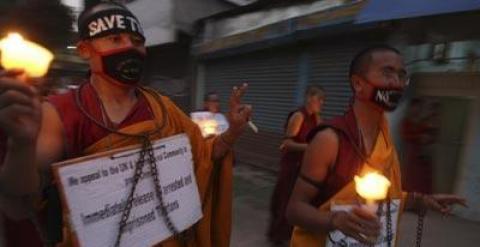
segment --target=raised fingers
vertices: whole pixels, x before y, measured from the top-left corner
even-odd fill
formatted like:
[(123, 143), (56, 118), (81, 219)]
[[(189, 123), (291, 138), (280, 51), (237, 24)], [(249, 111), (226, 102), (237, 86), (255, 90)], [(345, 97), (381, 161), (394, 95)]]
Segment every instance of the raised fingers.
[(241, 99), (245, 93), (248, 87), (248, 84), (245, 83), (239, 87), (235, 86), (236, 87), (233, 87), (229, 102), (230, 106), (231, 109), (238, 108), (238, 107), (241, 103)]

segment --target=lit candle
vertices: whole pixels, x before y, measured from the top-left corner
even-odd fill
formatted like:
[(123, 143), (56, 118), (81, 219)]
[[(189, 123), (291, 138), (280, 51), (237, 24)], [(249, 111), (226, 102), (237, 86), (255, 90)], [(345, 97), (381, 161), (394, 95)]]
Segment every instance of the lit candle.
[(375, 202), (379, 200), (383, 200), (387, 197), (388, 189), (391, 184), (389, 180), (384, 176), (376, 172), (368, 173), (362, 177), (356, 176), (354, 177), (355, 182), (356, 190), (359, 195), (366, 200), (367, 204), (367, 210), (371, 212), (371, 213), (375, 213), (377, 206)]
[(41, 77), (45, 75), (54, 56), (49, 50), (37, 44), (24, 39), (19, 33), (12, 33), (0, 41), (0, 47), (1, 55), (0, 62), (5, 69), (23, 69), (28, 77)]
[(216, 135), (220, 133), (217, 133), (218, 125), (217, 121), (213, 120), (205, 120), (200, 123), (201, 128), (203, 131), (205, 137), (208, 136), (212, 135)]

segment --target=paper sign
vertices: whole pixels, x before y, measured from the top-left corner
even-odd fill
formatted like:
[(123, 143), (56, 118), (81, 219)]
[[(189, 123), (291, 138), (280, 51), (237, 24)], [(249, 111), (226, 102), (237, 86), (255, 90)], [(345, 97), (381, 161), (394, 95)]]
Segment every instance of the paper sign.
[[(327, 238), (326, 246), (329, 247), (386, 247), (388, 246), (387, 239), (386, 222), (386, 215), (387, 205), (382, 203), (383, 207), (382, 214), (380, 218), (381, 225), (382, 225), (380, 237), (375, 245), (367, 245), (363, 244), (352, 238), (345, 236), (341, 231), (336, 231), (330, 232), (330, 238)], [(392, 243), (394, 245), (396, 238), (396, 233), (398, 225), (398, 219), (400, 207), (400, 200), (392, 200), (391, 205), (392, 233), (393, 234)], [(332, 204), (331, 211), (350, 211), (353, 207), (353, 205), (342, 205)]]
[[(135, 164), (139, 157), (140, 148), (130, 148), (98, 155), (77, 160), (64, 162), (54, 165), (55, 176), (60, 183), (61, 198), (68, 211), (76, 243), (80, 246), (97, 247), (113, 246), (118, 232), (120, 219), (132, 184)], [(154, 142), (153, 145), (157, 168), (166, 208), (173, 223), (177, 229), (181, 231), (188, 228), (201, 219), (202, 215), (201, 204), (193, 167), (191, 148), (189, 140), (184, 133)], [(120, 246), (137, 247), (151, 246), (164, 240), (173, 234), (165, 226), (159, 206), (159, 201), (156, 195), (149, 165), (145, 164), (142, 176), (138, 183), (134, 197), (132, 210), (123, 234)]]

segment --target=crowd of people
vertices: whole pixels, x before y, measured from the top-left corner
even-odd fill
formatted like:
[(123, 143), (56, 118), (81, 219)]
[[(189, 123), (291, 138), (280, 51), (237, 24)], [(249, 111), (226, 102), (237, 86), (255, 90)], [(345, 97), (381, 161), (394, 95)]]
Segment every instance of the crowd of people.
[[(144, 151), (151, 149), (151, 141), (183, 133), (187, 136), (192, 147), (191, 152), (202, 213), (200, 221), (182, 232), (172, 232), (172, 236), (156, 245), (166, 247), (176, 246), (221, 247), (230, 246), (232, 195), (232, 147), (244, 131), (252, 113), (252, 107), (242, 103), (242, 97), (247, 91), (247, 85), (234, 86), (228, 103), (229, 109), (225, 115), (219, 113), (218, 94), (212, 93), (205, 96), (205, 109), (227, 121), (220, 134), (204, 139), (197, 125), (168, 98), (141, 84), (146, 54), (145, 37), (138, 19), (123, 5), (111, 2), (102, 2), (83, 11), (78, 20), (79, 39), (77, 47), (79, 55), (90, 65), (90, 76), (79, 87), (62, 94), (41, 98), (37, 90), (19, 77), (23, 72), (19, 70), (2, 71), (0, 75), (0, 210), (6, 218), (5, 225), (7, 246), (75, 246), (72, 236), (74, 232), (65, 207), (59, 200), (59, 185), (51, 176), (53, 163), (113, 150), (135, 144), (143, 144)], [(465, 205), (465, 199), (454, 195), (432, 194), (431, 187), (415, 187), (407, 193), (403, 191), (398, 158), (385, 115), (397, 107), (409, 81), (401, 52), (391, 47), (383, 45), (366, 48), (352, 59), (349, 76), (353, 94), (352, 102), (345, 115), (326, 121), (320, 117), (322, 106), (329, 96), (320, 86), (306, 89), (304, 105), (289, 114), (285, 126), (285, 135), (280, 147), (282, 155), (278, 180), (271, 202), (271, 222), (268, 235), (274, 245), (290, 242), (290, 246), (324, 246), (336, 244), (330, 233), (337, 231), (354, 241), (370, 245), (393, 241), (390, 235), (397, 236), (397, 232), (390, 232), (389, 237), (381, 238), (384, 222), (382, 218), (358, 205), (358, 198), (353, 185), (353, 177), (368, 171), (377, 171), (389, 179), (391, 184), (386, 203), (388, 207), (397, 205), (396, 223), (404, 210), (422, 211), (428, 209), (448, 214), (456, 203)], [(405, 125), (403, 135), (414, 143), (428, 143), (433, 136), (417, 136), (416, 131), (419, 126), (415, 119), (410, 119)], [(350, 210), (333, 211), (333, 205), (350, 205)], [(101, 25), (98, 20), (108, 20), (110, 25)], [(411, 158), (418, 160), (420, 155), (416, 154)]]

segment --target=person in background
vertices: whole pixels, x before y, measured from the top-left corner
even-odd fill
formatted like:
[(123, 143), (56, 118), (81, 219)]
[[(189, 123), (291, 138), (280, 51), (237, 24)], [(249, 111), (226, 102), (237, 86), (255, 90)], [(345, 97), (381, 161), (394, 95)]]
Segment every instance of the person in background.
[(429, 115), (425, 117), (427, 102), (420, 98), (415, 98), (411, 100), (406, 116), (401, 125), (401, 135), (405, 145), (405, 163), (403, 181), (403, 189), (406, 191), (415, 191), (425, 193), (432, 193), (433, 180), (432, 173), (433, 166), (430, 154), (425, 147), (429, 146), (433, 141), (433, 135), (435, 132), (430, 131)]
[(220, 101), (218, 93), (214, 92), (208, 92), (204, 97), (204, 111), (207, 111), (213, 114), (216, 121), (218, 123), (217, 130), (221, 133), (225, 132), (228, 129), (229, 125), (225, 115), (220, 112)]
[(282, 156), (280, 163), (280, 170), (275, 188), (271, 199), (270, 214), (270, 224), (268, 232), (269, 241), (274, 245), (279, 245), (289, 240), (292, 232), (293, 226), (288, 223), (285, 216), (286, 208), (299, 171), (304, 152), (307, 146), (306, 138), (309, 132), (321, 123), (320, 113), (325, 100), (325, 91), (319, 86), (311, 86), (306, 90), (305, 95), (304, 105), (289, 114), (284, 127), (285, 131), (285, 138), (281, 145)]

